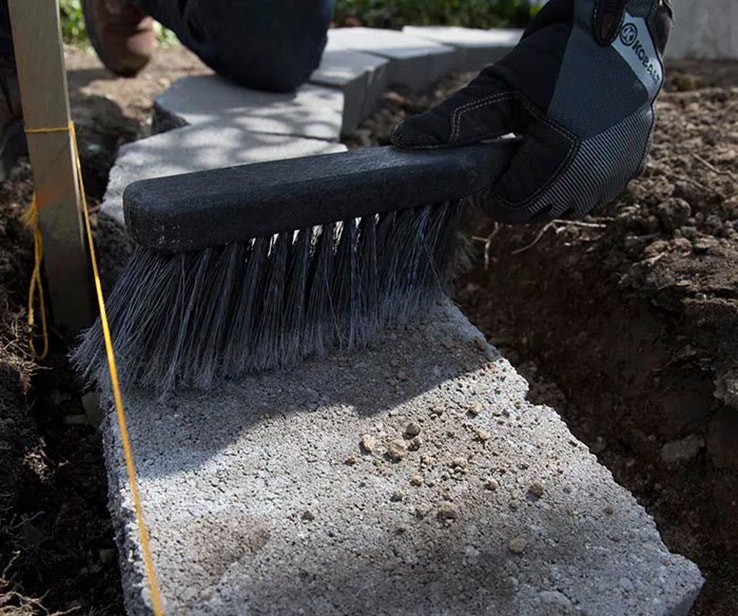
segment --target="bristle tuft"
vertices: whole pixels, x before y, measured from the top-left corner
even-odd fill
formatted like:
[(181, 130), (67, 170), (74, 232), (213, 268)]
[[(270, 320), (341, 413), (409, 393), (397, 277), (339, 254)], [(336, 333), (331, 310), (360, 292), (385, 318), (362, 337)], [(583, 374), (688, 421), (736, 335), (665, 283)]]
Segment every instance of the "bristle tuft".
[[(330, 224), (181, 255), (163, 255), (137, 247), (108, 299), (108, 313), (122, 383), (152, 389), (162, 397), (176, 388), (210, 389), (219, 379), (235, 379), (250, 373), (293, 365), (305, 358), (324, 355), (334, 348), (351, 349), (365, 346), (376, 339), (382, 328), (406, 323), (444, 292), (452, 272), (457, 221), (460, 209), (458, 203), (444, 203)], [(71, 358), (83, 378), (88, 381), (107, 379), (106, 357), (99, 322), (86, 331)]]

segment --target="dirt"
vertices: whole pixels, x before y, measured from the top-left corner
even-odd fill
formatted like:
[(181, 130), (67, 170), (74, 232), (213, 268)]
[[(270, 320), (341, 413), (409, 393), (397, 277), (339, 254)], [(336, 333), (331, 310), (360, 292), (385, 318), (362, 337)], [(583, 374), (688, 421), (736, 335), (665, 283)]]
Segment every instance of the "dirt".
[[(66, 611), (99, 616), (124, 614), (117, 557), (107, 505), (107, 488), (101, 445), (94, 418), (87, 419), (80, 389), (67, 362), (65, 345), (52, 334), (50, 355), (42, 361), (35, 361), (29, 352), (26, 319), (27, 286), (33, 264), (32, 237), (22, 221), (23, 212), (32, 198), (33, 184), (31, 170), (26, 161), (0, 187), (0, 469), (0, 615), (19, 616)], [(119, 145), (149, 134), (153, 98), (176, 78), (205, 70), (192, 54), (179, 47), (163, 51), (139, 78), (131, 80), (117, 79), (108, 74), (91, 52), (77, 50), (67, 51), (68, 78), (73, 117), (78, 130), (86, 191), (93, 206), (101, 200)]]
[[(652, 157), (644, 176), (633, 182), (615, 205), (582, 223), (559, 222), (539, 228), (499, 227), (477, 216), (471, 217), (473, 266), (457, 283), (454, 296), (470, 317), (531, 382), (531, 399), (556, 407), (572, 429), (653, 514), (668, 546), (698, 562), (708, 581), (692, 615), (738, 614), (738, 359), (738, 190), (738, 64), (691, 62), (670, 67), (667, 91), (659, 100), (659, 118)], [(101, 447), (93, 419), (76, 424), (85, 413), (61, 344), (54, 338), (50, 358), (33, 362), (26, 345), (26, 286), (32, 262), (31, 239), (19, 218), (33, 191), (30, 170), (25, 164), (0, 190), (0, 399), (0, 613), (27, 614), (73, 609), (75, 614), (122, 614), (119, 573), (106, 502), (106, 488)], [(100, 202), (118, 146), (147, 134), (153, 97), (179, 76), (205, 71), (201, 64), (184, 49), (164, 49), (142, 75), (133, 80), (115, 79), (104, 71), (92, 53), (72, 50), (66, 53), (73, 115), (78, 126), (87, 192), (93, 203)], [(388, 92), (381, 109), (348, 140), (355, 147), (387, 142), (389, 129), (407, 114), (422, 110), (468, 80), (469, 75), (446, 79), (424, 97)], [(488, 490), (500, 486), (490, 477)], [(544, 484), (530, 488), (543, 494)]]

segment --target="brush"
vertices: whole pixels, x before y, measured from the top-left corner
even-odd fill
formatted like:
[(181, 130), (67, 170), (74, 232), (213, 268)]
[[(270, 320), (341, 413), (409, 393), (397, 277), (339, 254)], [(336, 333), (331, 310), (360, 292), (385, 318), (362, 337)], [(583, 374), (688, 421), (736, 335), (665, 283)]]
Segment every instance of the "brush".
[[(404, 324), (444, 293), (452, 272), (456, 231), (462, 199), (490, 185), (504, 172), (519, 143), (506, 139), (458, 148), (408, 152), (391, 147), (361, 149), (342, 153), (260, 163), (134, 182), (125, 189), (123, 201), (126, 226), (136, 246), (107, 301), (108, 313), (120, 376), (124, 383), (154, 390), (160, 397), (177, 388), (210, 389), (219, 378), (236, 379), (253, 372), (290, 367), (305, 358), (323, 355), (333, 348), (354, 349), (375, 341), (383, 328)], [(71, 358), (86, 381), (102, 380), (108, 373), (99, 321), (84, 333)]]

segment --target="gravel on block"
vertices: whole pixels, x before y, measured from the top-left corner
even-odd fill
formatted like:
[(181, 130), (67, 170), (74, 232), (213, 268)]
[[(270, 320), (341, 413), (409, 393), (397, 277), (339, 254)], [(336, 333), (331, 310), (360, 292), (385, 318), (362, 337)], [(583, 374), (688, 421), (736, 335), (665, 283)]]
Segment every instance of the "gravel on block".
[[(526, 402), (527, 384), (449, 301), (408, 327), (389, 332), (370, 349), (308, 361), (292, 371), (268, 373), (225, 384), (208, 395), (183, 392), (162, 402), (141, 391), (126, 391), (127, 415), (154, 557), (168, 613), (209, 614), (512, 614), (686, 615), (703, 582), (697, 566), (665, 548), (651, 517), (571, 433), (552, 409)], [(121, 454), (120, 436), (110, 407), (103, 427), (114, 518), (122, 561), (124, 593), (129, 614), (148, 613), (140, 551)]]

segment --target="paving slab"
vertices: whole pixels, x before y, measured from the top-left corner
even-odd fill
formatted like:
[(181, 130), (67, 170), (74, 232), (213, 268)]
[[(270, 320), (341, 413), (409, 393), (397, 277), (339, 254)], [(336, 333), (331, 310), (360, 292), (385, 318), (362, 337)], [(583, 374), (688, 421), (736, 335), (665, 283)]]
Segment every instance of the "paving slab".
[(734, 0), (712, 0), (708, 2), (695, 2), (691, 0), (672, 0), (674, 15), (674, 22), (667, 49), (667, 57), (676, 58), (728, 59), (738, 59), (738, 3)]
[(215, 122), (236, 126), (246, 131), (331, 140), (339, 140), (343, 113), (343, 93), (337, 89), (308, 84), (301, 86), (295, 93), (274, 93), (251, 90), (237, 85), (217, 75), (199, 75), (179, 78), (156, 99), (152, 124), (152, 132), (156, 133), (183, 126)]
[(456, 48), (440, 44), (425, 38), (421, 38), (393, 30), (360, 27), (330, 29), (328, 33), (329, 46), (335, 49), (343, 48), (367, 53), (389, 59), (387, 80), (392, 85), (398, 84), (417, 92), (425, 89), (439, 79), (451, 72), (459, 52)]
[(402, 32), (416, 37), (423, 38), (456, 48), (460, 52), (455, 55), (454, 71), (465, 72), (479, 71), (486, 65), (494, 63), (515, 47), (523, 33), (522, 29), (505, 29), (499, 28), (488, 30), (450, 26), (405, 26)]
[[(269, 614), (516, 615), (686, 616), (703, 582), (697, 566), (665, 548), (651, 517), (569, 431), (554, 410), (526, 402), (527, 384), (449, 301), (409, 327), (388, 333), (370, 349), (309, 361), (289, 372), (268, 373), (225, 384), (208, 395), (183, 392), (161, 403), (142, 391), (126, 391), (127, 415), (153, 554), (168, 614)], [(129, 614), (149, 614), (149, 603), (117, 426), (108, 401), (103, 430), (113, 515), (120, 549), (125, 602)]]
[(329, 42), (325, 50), (319, 67), (311, 75), (310, 82), (319, 85), (339, 88), (343, 92), (344, 98), (343, 117), (341, 133), (348, 134), (355, 130), (361, 121), (373, 113), (377, 101), (387, 88), (387, 70), (389, 62), (386, 58), (342, 48), (337, 48)]

